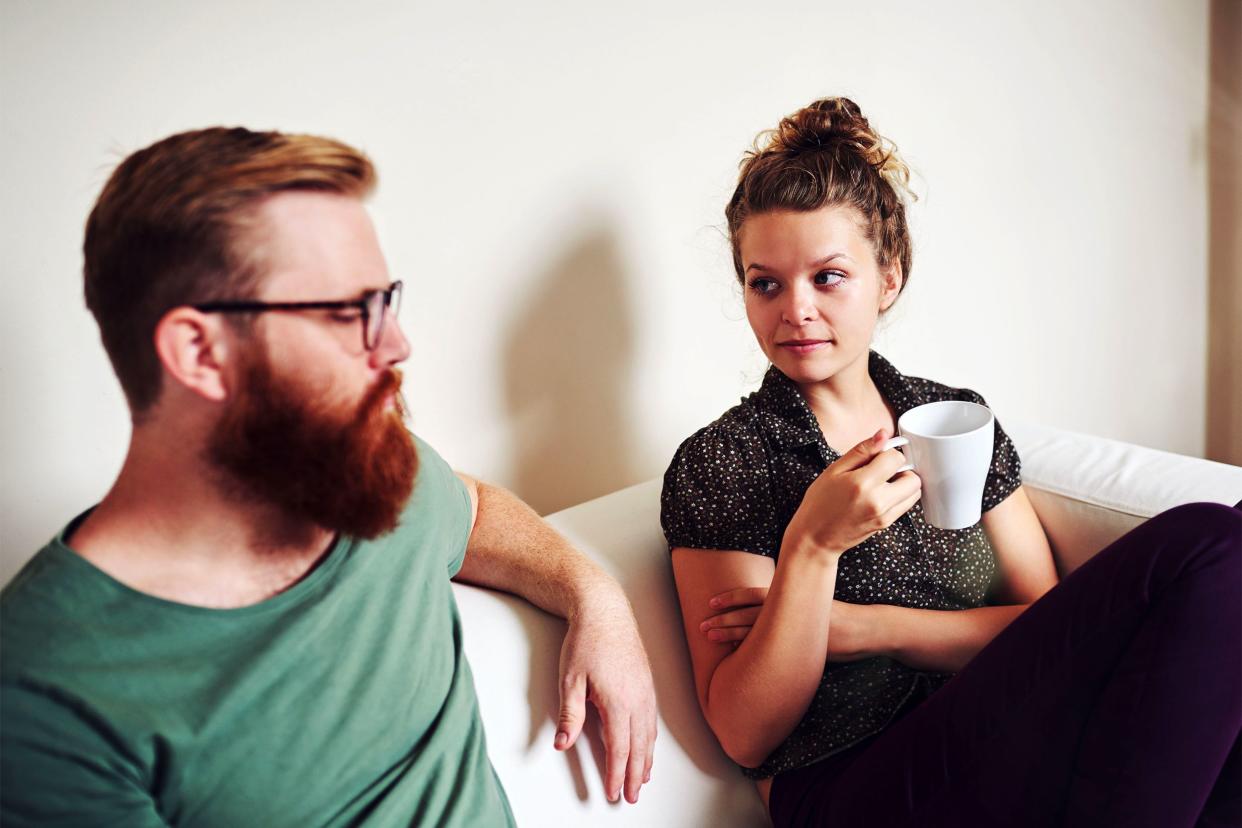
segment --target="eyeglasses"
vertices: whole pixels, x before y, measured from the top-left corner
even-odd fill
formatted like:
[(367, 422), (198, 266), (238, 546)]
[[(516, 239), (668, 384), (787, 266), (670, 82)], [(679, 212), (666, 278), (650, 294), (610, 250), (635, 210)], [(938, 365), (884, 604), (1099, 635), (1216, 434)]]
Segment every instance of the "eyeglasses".
[(270, 311), (343, 310), (356, 309), (363, 324), (363, 344), (366, 351), (373, 351), (378, 347), (382, 337), (384, 321), (387, 316), (399, 312), (403, 285), (402, 281), (395, 281), (387, 289), (366, 291), (361, 298), (353, 300), (281, 302), (239, 301), (220, 301), (197, 304), (192, 306), (195, 310), (206, 313), (258, 313)]

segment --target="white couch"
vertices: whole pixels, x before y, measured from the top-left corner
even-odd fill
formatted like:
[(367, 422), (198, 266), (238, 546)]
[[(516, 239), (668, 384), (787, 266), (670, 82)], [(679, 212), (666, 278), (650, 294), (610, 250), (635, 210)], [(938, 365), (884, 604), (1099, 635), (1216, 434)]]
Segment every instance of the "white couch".
[[(507, 595), (455, 585), (465, 631), (465, 641), (484, 718), (490, 753), (521, 826), (763, 826), (768, 821), (753, 789), (721, 751), (701, 717), (696, 700), (667, 551), (659, 523), (660, 482), (657, 478), (551, 515), (547, 520), (616, 577), (630, 597), (651, 662), (661, 715), (652, 778), (635, 806), (607, 802), (601, 781), (602, 757), (596, 719), (590, 718), (582, 740), (566, 755), (552, 750), (557, 697), (556, 676), (563, 623)], [(1178, 504), (1201, 500), (1232, 504), (1242, 500), (1242, 468), (1166, 453), (1114, 441), (1030, 425), (1008, 427), (1023, 460), (1023, 480), (1052, 544), (1062, 575), (1147, 518)]]

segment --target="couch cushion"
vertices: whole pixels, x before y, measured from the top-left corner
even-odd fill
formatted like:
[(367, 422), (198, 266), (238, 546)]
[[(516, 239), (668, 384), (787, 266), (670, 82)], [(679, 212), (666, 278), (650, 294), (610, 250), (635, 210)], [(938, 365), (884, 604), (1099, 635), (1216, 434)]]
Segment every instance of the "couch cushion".
[(1242, 499), (1242, 468), (1097, 437), (1032, 424), (1006, 422), (1006, 429), (1017, 447), (1023, 466), (1022, 481), (1049, 537), (1062, 576), (1140, 523), (1174, 506), (1197, 501), (1233, 504)]

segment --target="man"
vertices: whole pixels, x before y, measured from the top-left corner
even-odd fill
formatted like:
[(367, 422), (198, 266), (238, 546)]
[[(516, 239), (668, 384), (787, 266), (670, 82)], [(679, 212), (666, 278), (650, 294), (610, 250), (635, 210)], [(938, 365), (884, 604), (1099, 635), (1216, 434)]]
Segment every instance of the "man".
[(88, 221), (84, 246), (86, 297), (132, 412), (133, 432), (124, 467), (104, 500), (71, 523), (20, 572), (0, 597), (0, 755), (2, 815), (5, 825), (506, 825), (514, 819), (489, 761), (449, 579), (510, 591), (569, 621), (561, 658), (562, 701), (554, 747), (573, 746), (582, 726), (587, 697), (599, 708), (607, 754), (605, 791), (634, 803), (650, 769), (656, 717), (650, 670), (621, 589), (508, 492), (458, 474), (403, 426), (398, 365), (410, 352), (395, 315), (402, 285), (391, 281), (363, 200), (375, 184), (368, 159), (346, 145), (317, 137), (211, 129), (174, 135), (128, 157), (110, 177)]

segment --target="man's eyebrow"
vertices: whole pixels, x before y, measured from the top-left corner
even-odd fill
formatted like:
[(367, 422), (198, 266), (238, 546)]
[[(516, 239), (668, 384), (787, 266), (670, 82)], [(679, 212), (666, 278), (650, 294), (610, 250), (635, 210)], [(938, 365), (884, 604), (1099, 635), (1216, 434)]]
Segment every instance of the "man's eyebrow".
[[(852, 258), (842, 251), (832, 253), (820, 259), (810, 263), (809, 267), (819, 267), (825, 265), (838, 258), (840, 258), (852, 261)], [(764, 272), (773, 272), (774, 268), (758, 263), (753, 263), (746, 268), (746, 272), (753, 270)]]

